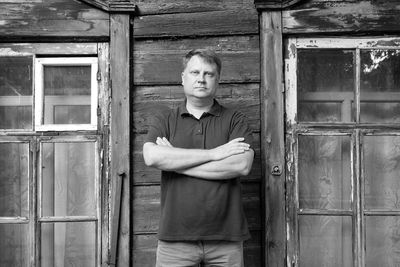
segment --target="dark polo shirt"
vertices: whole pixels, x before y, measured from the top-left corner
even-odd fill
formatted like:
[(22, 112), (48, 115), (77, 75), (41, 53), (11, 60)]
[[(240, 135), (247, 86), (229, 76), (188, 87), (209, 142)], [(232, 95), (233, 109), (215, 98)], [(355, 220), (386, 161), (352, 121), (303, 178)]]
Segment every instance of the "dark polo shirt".
[[(161, 212), (158, 236), (160, 240), (171, 241), (216, 240), (242, 241), (250, 237), (246, 220), (242, 207), (240, 178), (225, 180), (206, 180), (172, 172), (162, 171), (161, 184)], [(166, 137), (174, 147), (184, 148), (211, 149), (224, 144), (235, 138), (244, 137), (246, 143), (252, 144), (251, 132), (247, 124), (245, 116), (241, 113), (221, 106), (216, 100), (211, 110), (203, 114), (199, 120), (187, 112), (185, 101), (178, 107), (153, 116), (153, 121), (150, 126), (145, 142), (155, 142), (157, 137)]]

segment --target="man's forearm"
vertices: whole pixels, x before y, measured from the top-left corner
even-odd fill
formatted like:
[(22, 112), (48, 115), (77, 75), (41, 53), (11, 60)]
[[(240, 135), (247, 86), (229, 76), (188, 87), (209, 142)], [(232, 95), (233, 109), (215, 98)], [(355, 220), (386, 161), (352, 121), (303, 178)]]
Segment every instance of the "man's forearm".
[(212, 149), (191, 149), (177, 148), (173, 147), (165, 137), (158, 137), (155, 143), (148, 142), (143, 145), (143, 154), (146, 165), (166, 171), (173, 171), (190, 168), (211, 161), (218, 161), (229, 157), (233, 155), (244, 153), (249, 150), (249, 144), (242, 142), (245, 138), (240, 137), (232, 140), (227, 143)]
[(210, 150), (198, 149), (185, 149), (173, 147), (157, 145), (153, 143), (146, 143), (143, 148), (143, 152), (144, 158), (146, 165), (162, 170), (167, 171), (174, 171), (180, 169), (184, 169), (199, 165), (207, 162), (213, 159)]
[(222, 180), (235, 178), (241, 176), (246, 176), (250, 172), (254, 156), (254, 150), (250, 150), (242, 154), (234, 155), (224, 159), (216, 161), (210, 161), (199, 165), (184, 169), (179, 170), (176, 172), (202, 179), (211, 180)]

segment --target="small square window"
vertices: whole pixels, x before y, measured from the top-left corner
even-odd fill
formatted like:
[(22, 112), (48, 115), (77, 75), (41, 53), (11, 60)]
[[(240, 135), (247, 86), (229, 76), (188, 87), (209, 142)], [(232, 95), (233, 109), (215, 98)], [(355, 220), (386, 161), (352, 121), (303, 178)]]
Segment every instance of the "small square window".
[(80, 58), (35, 58), (35, 131), (87, 130), (97, 130), (97, 80), (98, 62), (97, 58), (84, 57)]

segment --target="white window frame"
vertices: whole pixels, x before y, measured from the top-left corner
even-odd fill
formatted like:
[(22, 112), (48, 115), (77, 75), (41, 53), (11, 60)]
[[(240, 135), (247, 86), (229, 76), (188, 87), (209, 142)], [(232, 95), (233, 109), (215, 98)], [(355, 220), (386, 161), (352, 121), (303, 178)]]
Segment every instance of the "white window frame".
[[(87, 130), (97, 130), (97, 117), (98, 95), (98, 85), (97, 81), (98, 65), (98, 57), (53, 57), (51, 58), (35, 58), (34, 63), (35, 94), (34, 92), (35, 100), (35, 111), (34, 130), (39, 131), (64, 131)], [(43, 84), (44, 70), (44, 66), (91, 66), (91, 95), (90, 99), (91, 107), (91, 115), (90, 124), (45, 124), (43, 120), (44, 118), (44, 88)], [(67, 105), (81, 105), (80, 101), (72, 101)], [(54, 101), (59, 100), (59, 97), (54, 97)]]

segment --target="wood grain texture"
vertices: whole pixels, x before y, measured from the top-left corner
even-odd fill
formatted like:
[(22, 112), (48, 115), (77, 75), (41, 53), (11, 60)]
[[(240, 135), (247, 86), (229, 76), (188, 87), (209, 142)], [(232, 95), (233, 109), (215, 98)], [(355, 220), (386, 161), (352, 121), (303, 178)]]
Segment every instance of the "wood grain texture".
[(218, 11), (187, 13), (180, 13), (135, 17), (134, 22), (134, 34), (135, 38), (173, 37), (194, 36), (226, 35), (243, 34), (258, 34), (258, 14), (254, 7), (249, 9), (238, 9)]
[[(260, 92), (261, 98), (261, 144), (262, 166), (264, 167), (265, 187), (265, 205), (266, 215), (265, 219), (266, 225), (265, 241), (266, 245), (266, 265), (273, 267), (285, 266), (286, 250), (286, 242), (285, 219), (285, 167), (284, 126), (283, 72), (282, 37), (281, 11), (263, 13), (261, 19), (261, 46), (264, 47), (261, 54), (261, 88)], [(271, 171), (274, 166), (280, 166), (282, 174), (278, 175), (271, 174)]]
[(26, 37), (30, 36), (35, 37), (41, 36), (46, 37), (54, 36), (71, 37), (75, 38), (82, 37), (109, 37), (109, 18), (108, 14), (81, 2), (72, 0), (71, 1), (49, 0), (45, 1), (26, 3), (2, 3), (0, 10), (0, 36), (9, 37)]
[(221, 1), (209, 0), (200, 1), (182, 0), (148, 0), (137, 4), (137, 13), (139, 16), (146, 15), (168, 14), (177, 13), (193, 13), (215, 11), (237, 10), (254, 8), (254, 4), (253, 0), (225, 0)]
[(129, 162), (130, 152), (130, 102), (129, 104), (130, 80), (129, 74), (130, 72), (130, 38), (129, 34), (130, 28), (130, 20), (129, 15), (122, 15), (112, 14), (111, 20), (110, 65), (111, 63), (110, 78), (112, 83), (111, 114), (111, 166), (110, 170), (112, 195), (115, 195), (116, 185), (117, 179), (123, 179), (122, 183), (122, 194), (118, 244), (118, 257), (117, 266), (129, 266), (130, 256), (130, 166)]
[(205, 48), (214, 50), (221, 56), (222, 64), (221, 83), (246, 82), (258, 82), (260, 74), (259, 65), (259, 39), (257, 35), (249, 36), (209, 37), (201, 39), (190, 39), (186, 38), (175, 40), (170, 39), (145, 41), (136, 41), (134, 48), (134, 81), (135, 85), (175, 84), (181, 84), (182, 60), (183, 56), (189, 51), (196, 48)]
[(254, 0), (255, 6), (256, 4), (257, 9), (269, 9), (269, 10), (273, 9), (278, 10), (289, 7), (298, 3), (302, 1), (303, 0)]
[(310, 1), (304, 1), (304, 4), (297, 5), (291, 9), (282, 11), (283, 33), (315, 33), (328, 34), (349, 33), (370, 34), (394, 33), (400, 31), (400, 4), (398, 0), (380, 1), (365, 1), (347, 0), (343, 1), (325, 0), (314, 0)]

